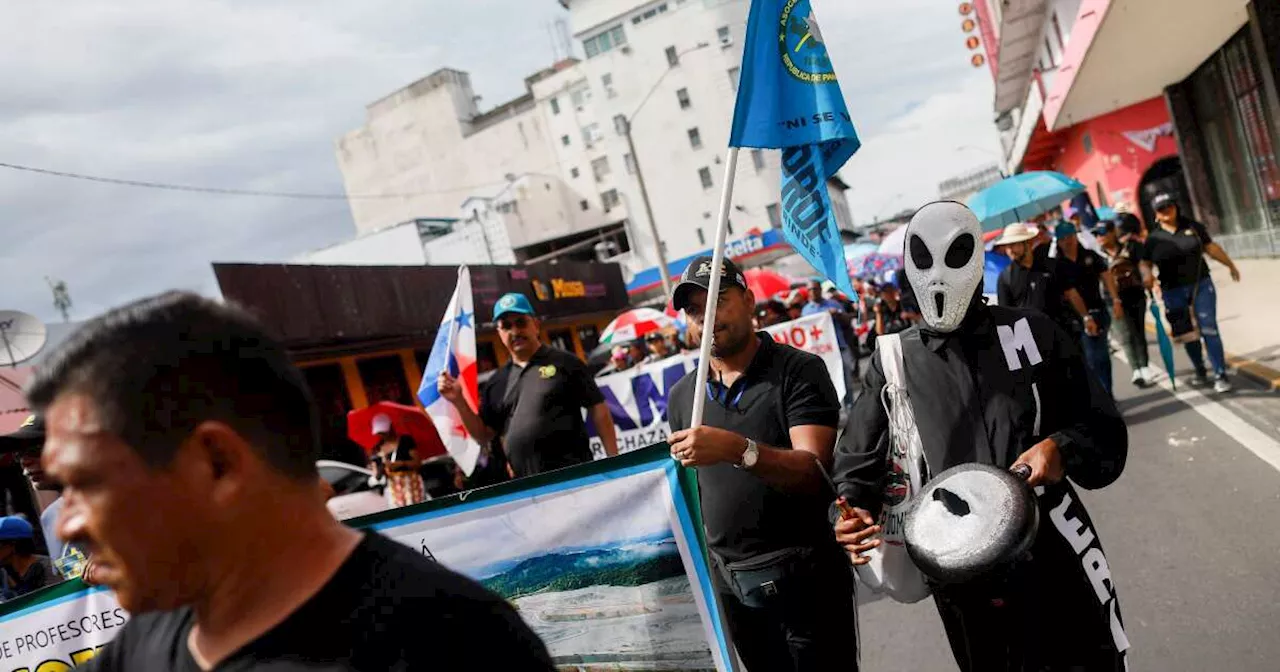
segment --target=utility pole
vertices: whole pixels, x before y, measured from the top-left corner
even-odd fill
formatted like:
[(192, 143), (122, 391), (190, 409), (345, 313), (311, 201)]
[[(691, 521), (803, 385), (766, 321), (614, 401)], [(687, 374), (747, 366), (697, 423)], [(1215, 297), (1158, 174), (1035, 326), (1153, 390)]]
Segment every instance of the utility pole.
[(654, 83), (634, 111), (623, 120), (624, 132), (634, 167), (649, 228), (653, 241), (658, 262), (658, 269), (665, 297), (669, 301), (672, 297), (672, 286), (664, 247), (660, 239), (643, 175), (641, 164), (634, 142), (632, 133), (633, 121), (678, 62), (681, 56), (710, 46), (708, 42), (700, 42), (695, 46), (685, 50), (676, 55), (675, 61)]
[(658, 263), (659, 274), (663, 289), (664, 295), (669, 301), (672, 296), (672, 285), (664, 246), (659, 238), (658, 232), (641, 166), (633, 140), (631, 119), (626, 119), (625, 124), (625, 134), (635, 171), (643, 205), (650, 232), (653, 239)]
[(69, 309), (72, 305), (72, 301), (67, 286), (65, 282), (61, 280), (54, 280), (46, 276), (45, 278), (53, 294), (53, 302), (55, 307), (60, 313), (63, 319), (64, 323), (69, 322)]

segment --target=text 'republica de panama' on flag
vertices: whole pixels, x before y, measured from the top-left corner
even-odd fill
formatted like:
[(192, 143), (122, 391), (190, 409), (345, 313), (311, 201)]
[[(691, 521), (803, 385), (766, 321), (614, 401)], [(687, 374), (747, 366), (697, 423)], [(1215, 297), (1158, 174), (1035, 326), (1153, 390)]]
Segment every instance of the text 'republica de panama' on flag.
[(730, 143), (734, 147), (777, 148), (782, 149), (781, 212), (784, 237), (804, 258), (848, 295), (853, 293), (835, 216), (825, 183), (861, 146), (846, 106), (822, 34), (809, 0), (752, 0)]

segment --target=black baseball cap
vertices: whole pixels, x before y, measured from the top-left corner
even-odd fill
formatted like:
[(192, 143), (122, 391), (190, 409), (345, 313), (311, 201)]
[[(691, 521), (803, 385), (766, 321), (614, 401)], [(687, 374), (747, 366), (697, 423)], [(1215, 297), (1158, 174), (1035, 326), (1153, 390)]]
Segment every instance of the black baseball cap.
[[(709, 255), (696, 257), (685, 269), (678, 283), (673, 291), (672, 303), (674, 310), (682, 310), (686, 308), (690, 292), (695, 289), (708, 289), (712, 271), (713, 256)], [(721, 291), (734, 286), (747, 290), (746, 278), (741, 269), (731, 259), (724, 259), (722, 269), (720, 284)]]
[(1102, 236), (1114, 231), (1114, 223), (1108, 219), (1104, 219), (1098, 221), (1092, 229), (1091, 232), (1096, 236)]
[(1173, 194), (1167, 192), (1158, 194), (1151, 200), (1151, 206), (1153, 210), (1158, 211), (1168, 206), (1172, 205), (1177, 206), (1176, 199)]
[(18, 429), (6, 435), (0, 435), (0, 454), (9, 453), (41, 448), (45, 439), (45, 424), (42, 416), (34, 414), (27, 417)]

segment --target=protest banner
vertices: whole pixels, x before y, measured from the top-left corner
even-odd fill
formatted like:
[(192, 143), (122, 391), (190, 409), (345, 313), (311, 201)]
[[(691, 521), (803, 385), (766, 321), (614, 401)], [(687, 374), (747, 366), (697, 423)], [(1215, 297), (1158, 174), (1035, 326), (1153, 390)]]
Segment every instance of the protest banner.
[[(508, 600), (546, 644), (558, 668), (605, 665), (610, 669), (730, 670), (728, 648), (716, 604), (702, 539), (693, 474), (672, 461), (663, 443), (606, 461), (581, 465), (351, 521), (351, 526), (380, 532), (476, 580)], [(0, 672), (61, 672), (86, 663), (129, 619), (109, 591), (73, 581), (0, 605)]]
[[(665, 441), (669, 432), (666, 409), (669, 389), (687, 373), (696, 369), (697, 352), (688, 352), (622, 372), (600, 377), (596, 381), (613, 415), (619, 452), (627, 452)], [(776, 325), (765, 329), (778, 343), (784, 343), (821, 357), (835, 386), (838, 398), (843, 399), (845, 394), (843, 366), (831, 314), (821, 313)], [(597, 459), (604, 458), (603, 446), (588, 416), (588, 428), (593, 453)]]

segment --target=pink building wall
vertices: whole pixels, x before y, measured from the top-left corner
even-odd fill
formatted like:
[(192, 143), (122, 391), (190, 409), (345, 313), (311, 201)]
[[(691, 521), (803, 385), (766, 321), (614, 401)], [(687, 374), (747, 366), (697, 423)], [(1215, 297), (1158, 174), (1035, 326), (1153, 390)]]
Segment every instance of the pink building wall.
[[(1157, 97), (1060, 130), (1062, 152), (1052, 167), (1078, 180), (1087, 186), (1095, 204), (1106, 203), (1113, 206), (1123, 201), (1132, 207), (1137, 205), (1137, 190), (1144, 174), (1157, 160), (1177, 155), (1177, 148), (1166, 103), (1162, 97)], [(1086, 145), (1091, 145), (1091, 151), (1086, 152)]]

